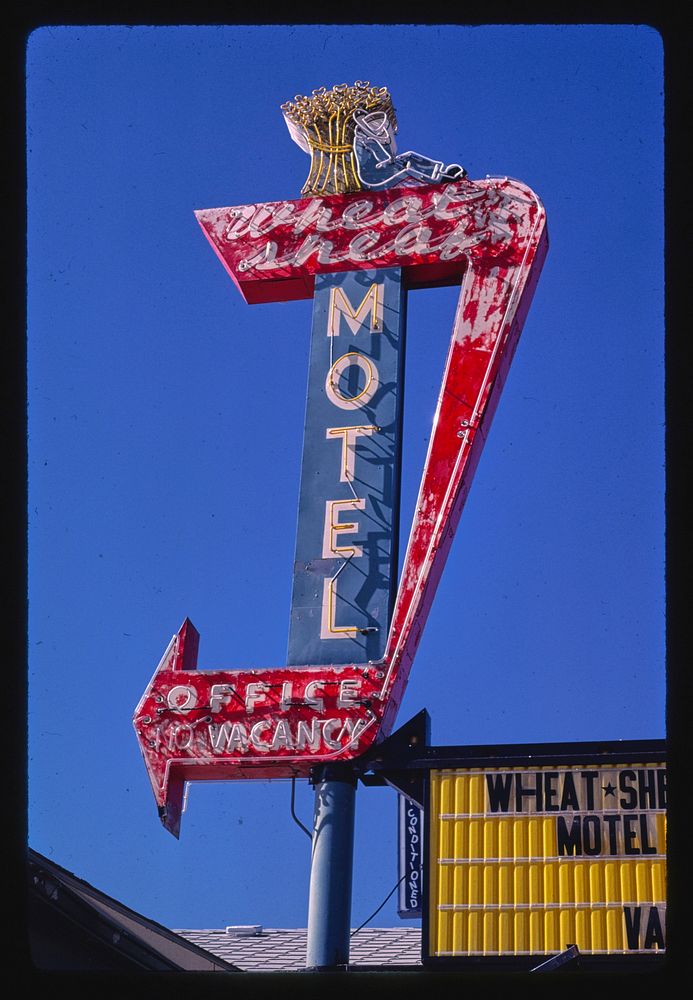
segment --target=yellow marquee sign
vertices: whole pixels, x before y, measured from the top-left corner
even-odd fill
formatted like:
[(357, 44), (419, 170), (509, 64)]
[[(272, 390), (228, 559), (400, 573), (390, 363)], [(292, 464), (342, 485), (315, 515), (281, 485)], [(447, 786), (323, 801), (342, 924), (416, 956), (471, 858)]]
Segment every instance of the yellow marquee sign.
[(664, 952), (665, 946), (666, 884), (666, 767), (659, 763), (490, 768), (449, 768), (430, 771), (428, 845), (428, 957), (551, 955), (576, 944), (581, 954), (600, 955)]

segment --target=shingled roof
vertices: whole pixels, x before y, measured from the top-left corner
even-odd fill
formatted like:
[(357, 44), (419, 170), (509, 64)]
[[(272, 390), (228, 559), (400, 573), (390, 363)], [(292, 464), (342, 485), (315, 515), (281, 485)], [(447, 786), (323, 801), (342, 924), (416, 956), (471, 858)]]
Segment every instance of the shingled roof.
[[(284, 972), (305, 970), (306, 962), (307, 930), (303, 929), (264, 928), (252, 925), (248, 927), (230, 927), (226, 929), (179, 929), (174, 932), (208, 952), (244, 971), (253, 972)], [(399, 927), (359, 929), (351, 938), (349, 967), (357, 969), (421, 969), (421, 929), (417, 927), (403, 925)]]
[[(208, 929), (171, 930), (132, 910), (49, 859), (30, 849), (26, 858), (29, 889), (28, 911), (32, 965), (38, 969), (125, 971), (138, 969), (155, 971), (300, 972), (306, 968), (307, 933), (306, 929), (274, 929), (255, 925)], [(351, 940), (349, 967), (360, 971), (377, 970), (401, 971), (421, 969), (421, 930), (414, 925), (385, 928), (364, 927), (354, 931)]]

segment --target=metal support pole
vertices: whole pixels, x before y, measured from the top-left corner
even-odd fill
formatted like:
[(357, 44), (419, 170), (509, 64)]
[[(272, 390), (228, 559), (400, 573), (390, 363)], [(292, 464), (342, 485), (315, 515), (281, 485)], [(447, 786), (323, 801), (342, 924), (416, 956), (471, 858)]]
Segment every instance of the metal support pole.
[(316, 768), (310, 779), (315, 789), (314, 820), (308, 914), (306, 968), (331, 970), (348, 967), (349, 958), (354, 829), (356, 778), (350, 765), (331, 764)]

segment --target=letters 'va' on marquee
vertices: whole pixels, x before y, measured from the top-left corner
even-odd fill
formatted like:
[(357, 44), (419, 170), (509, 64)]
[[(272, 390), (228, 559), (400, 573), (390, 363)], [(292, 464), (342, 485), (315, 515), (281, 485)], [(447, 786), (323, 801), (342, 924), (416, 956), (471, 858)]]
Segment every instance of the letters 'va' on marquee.
[[(335, 89), (283, 106), (290, 133), (311, 156), (311, 170), (300, 199), (196, 211), (197, 220), (213, 249), (248, 304), (315, 297), (309, 409), (315, 402), (318, 424), (310, 429), (310, 441), (321, 442), (324, 475), (330, 486), (304, 524), (299, 513), (299, 544), (304, 527), (315, 550), (296, 553), (308, 576), (295, 572), (289, 665), (262, 669), (197, 670), (198, 633), (187, 618), (168, 646), (136, 710), (133, 721), (164, 827), (178, 836), (185, 780), (306, 776), (316, 764), (355, 759), (391, 731), (423, 629), (549, 245), (543, 206), (528, 186), (503, 176), (470, 181), (462, 167), (413, 153), (396, 154), (394, 113), (386, 91), (358, 83), (353, 88)], [(426, 460), (398, 587), (393, 539), (398, 502), (376, 470), (399, 460), (397, 378), (400, 360), (395, 349), (386, 364), (382, 349), (403, 335), (403, 296), (406, 290), (459, 283), (460, 293)], [(358, 606), (358, 589), (347, 573), (364, 572), (375, 552), (389, 567), (378, 601), (360, 605), (361, 619), (345, 617), (347, 606)], [(365, 560), (359, 532), (376, 523), (386, 548), (373, 544)], [(316, 629), (308, 658), (300, 660), (303, 635), (296, 616)], [(359, 480), (367, 472), (376, 477), (361, 496)], [(390, 399), (383, 425), (376, 407)], [(303, 467), (310, 452), (307, 422)]]

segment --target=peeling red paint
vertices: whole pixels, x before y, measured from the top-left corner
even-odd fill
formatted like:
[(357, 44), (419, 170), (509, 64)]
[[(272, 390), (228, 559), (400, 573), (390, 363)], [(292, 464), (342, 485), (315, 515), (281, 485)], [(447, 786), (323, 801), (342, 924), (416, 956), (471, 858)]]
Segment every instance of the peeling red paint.
[(178, 836), (183, 784), (185, 780), (215, 780), (247, 777), (266, 778), (308, 774), (313, 764), (354, 757), (364, 752), (375, 741), (381, 712), (379, 702), (383, 674), (378, 665), (319, 666), (315, 667), (197, 671), (196, 665), (199, 634), (187, 618), (167, 649), (135, 713), (134, 724), (162, 820), (166, 828)]
[(474, 324), (478, 311), (478, 301), (469, 301), (466, 305), (464, 310), (463, 317), (465, 321), (471, 324)]
[(194, 213), (212, 247), (248, 303), (292, 300), (312, 297), (315, 273), (401, 266), (409, 288), (458, 283), (470, 259), (477, 259), (507, 267), (517, 263), (523, 251), (523, 228), (517, 221), (532, 194), (525, 186), (505, 178), (488, 178), (478, 181), (463, 180), (437, 185), (401, 186), (382, 191), (201, 210)]

